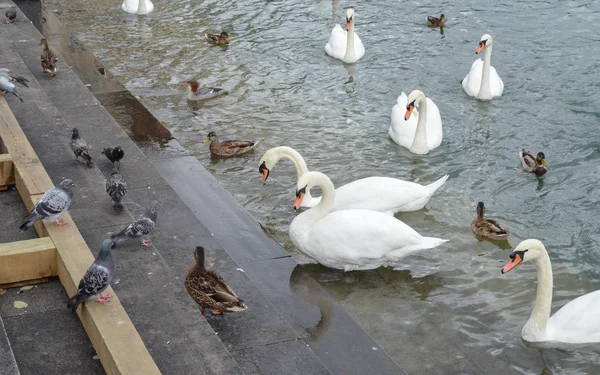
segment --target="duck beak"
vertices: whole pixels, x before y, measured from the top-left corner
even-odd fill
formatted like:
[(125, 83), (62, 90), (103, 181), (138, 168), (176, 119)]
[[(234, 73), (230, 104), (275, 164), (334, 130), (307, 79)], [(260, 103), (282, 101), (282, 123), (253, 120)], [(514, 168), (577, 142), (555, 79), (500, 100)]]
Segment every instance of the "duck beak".
[(541, 163), (544, 167), (548, 167), (547, 166), (545, 159), (543, 159), (542, 158)]
[(183, 86), (187, 86), (190, 84), (187, 82), (183, 82), (179, 84)]
[(407, 121), (410, 117), (414, 109), (414, 103), (415, 102), (411, 103), (407, 106), (405, 115), (404, 120)]
[(210, 138), (211, 137), (206, 137), (204, 141), (203, 142), (203, 143), (207, 143), (211, 141)]
[(519, 264), (523, 261), (523, 259), (519, 253), (515, 253), (515, 256), (502, 268), (501, 273), (504, 274), (508, 272)]
[(485, 47), (486, 46), (485, 41), (481, 41), (478, 46), (478, 48), (477, 48), (475, 53), (478, 54), (482, 52)]

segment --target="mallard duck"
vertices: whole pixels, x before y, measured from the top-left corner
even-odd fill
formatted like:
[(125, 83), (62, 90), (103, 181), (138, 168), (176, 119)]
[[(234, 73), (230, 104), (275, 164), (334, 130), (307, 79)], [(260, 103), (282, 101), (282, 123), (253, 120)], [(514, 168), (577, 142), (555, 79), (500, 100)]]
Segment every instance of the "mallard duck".
[(427, 19), (427, 26), (430, 27), (444, 27), (445, 22), (445, 18), (444, 14), (441, 14), (439, 18), (431, 16), (428, 16)]
[(185, 285), (186, 289), (190, 295), (202, 308), (201, 312), (203, 316), (206, 308), (212, 309), (212, 315), (220, 315), (224, 312), (233, 312), (245, 310), (247, 307), (243, 302), (222, 277), (215, 272), (209, 271), (205, 268), (205, 256), (203, 247), (199, 246), (195, 248), (194, 257), (196, 262), (189, 270), (185, 279)]
[(215, 45), (225, 45), (229, 44), (229, 36), (227, 32), (223, 31), (222, 32), (221, 34), (205, 34), (205, 36), (209, 42)]
[(188, 92), (187, 99), (193, 101), (199, 100), (203, 100), (215, 97), (223, 93), (224, 92), (222, 88), (208, 87), (200, 87), (199, 82), (194, 80), (186, 81), (180, 84), (190, 86), (190, 91)]
[(45, 46), (41, 54), (41, 64), (44, 73), (51, 73), (51, 76), (56, 76), (57, 67), (56, 66), (58, 59), (57, 55), (51, 50), (50, 51), (46, 38), (41, 38), (39, 45)]
[(538, 177), (544, 175), (547, 171), (547, 165), (545, 160), (545, 156), (543, 152), (538, 152), (537, 156), (535, 157), (530, 153), (524, 149), (522, 149), (519, 154), (521, 162), (522, 167), (526, 172), (533, 173)]
[(508, 238), (509, 234), (508, 230), (501, 225), (497, 220), (486, 218), (484, 217), (485, 209), (483, 202), (478, 202), (477, 207), (477, 216), (472, 222), (471, 226), (472, 230), (476, 236), (483, 237), (494, 240), (504, 240)]
[(204, 143), (211, 142), (209, 148), (211, 153), (215, 155), (222, 156), (234, 156), (246, 153), (252, 150), (259, 142), (251, 141), (229, 140), (221, 142), (218, 139), (218, 135), (214, 132), (210, 132), (204, 141)]

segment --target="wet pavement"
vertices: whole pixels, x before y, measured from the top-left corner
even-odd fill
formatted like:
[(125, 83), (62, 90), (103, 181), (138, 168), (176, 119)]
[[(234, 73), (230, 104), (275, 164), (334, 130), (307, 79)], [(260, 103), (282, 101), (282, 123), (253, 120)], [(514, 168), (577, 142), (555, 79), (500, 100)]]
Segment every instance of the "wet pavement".
[[(113, 288), (163, 374), (188, 374), (200, 372), (210, 374), (404, 374), (401, 369), (334, 301), (305, 268), (297, 265), (285, 250), (262, 229), (260, 225), (217, 181), (124, 87), (114, 80), (98, 60), (71, 36), (52, 14), (39, 7), (39, 1), (18, 2), (31, 14), (32, 24), (20, 14), (16, 24), (0, 24), (0, 65), (26, 77), (31, 81), (30, 88), (20, 88), (25, 103), (9, 95), (6, 100), (55, 184), (66, 176), (77, 182), (76, 199), (70, 212), (92, 252), (96, 252), (107, 233), (118, 230), (144, 211), (153, 199), (160, 202), (157, 226), (151, 236), (153, 246), (147, 250), (132, 240), (114, 251), (117, 273)], [(18, 294), (14, 289), (0, 297), (0, 354), (12, 350), (21, 374), (94, 374), (103, 372), (78, 319), (64, 307), (67, 297), (57, 281)], [(207, 262), (229, 282), (250, 307), (245, 312), (203, 318), (182, 284), (186, 271), (193, 263), (193, 250), (198, 244), (208, 249)], [(125, 151), (121, 170), (130, 188), (124, 200), (125, 212), (115, 213), (103, 186), (112, 166), (99, 152), (105, 147), (121, 145)], [(97, 167), (88, 168), (76, 162), (69, 146), (70, 131), (76, 125), (89, 146)], [(41, 35), (34, 26), (40, 28), (61, 59), (56, 78), (42, 73), (39, 61)], [(18, 225), (23, 209), (3, 210), (2, 225)], [(0, 369), (8, 374), (17, 374), (10, 356), (1, 356)], [(18, 206), (18, 201), (9, 193), (0, 193), (0, 205)], [(15, 298), (27, 299), (31, 307), (16, 311), (11, 305)], [(3, 242), (13, 241), (23, 234), (1, 231)]]

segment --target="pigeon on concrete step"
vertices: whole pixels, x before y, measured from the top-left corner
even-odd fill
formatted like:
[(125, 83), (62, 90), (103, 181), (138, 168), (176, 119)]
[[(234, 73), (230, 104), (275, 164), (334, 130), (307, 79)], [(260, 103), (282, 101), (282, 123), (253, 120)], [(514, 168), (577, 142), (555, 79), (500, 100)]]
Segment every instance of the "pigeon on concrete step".
[(120, 167), (120, 161), (124, 156), (124, 150), (120, 147), (122, 146), (117, 146), (113, 148), (106, 148), (101, 152), (114, 164), (115, 164)]
[(12, 23), (16, 21), (17, 13), (17, 8), (14, 6), (13, 6), (8, 9), (7, 9), (5, 13), (6, 19), (6, 23)]
[(26, 87), (30, 87), (26, 83), (30, 81), (29, 80), (17, 74), (6, 68), (0, 68), (0, 76), (6, 76), (10, 82), (17, 82)]
[(128, 191), (126, 182), (122, 175), (117, 168), (118, 167), (113, 167), (111, 175), (107, 178), (106, 183), (106, 190), (109, 195), (112, 198), (113, 208), (118, 211), (124, 210), (121, 201)]
[(72, 128), (72, 137), (70, 143), (71, 148), (75, 155), (78, 161), (80, 157), (84, 160), (82, 162), (86, 164), (90, 168), (94, 166), (94, 164), (90, 155), (87, 144), (85, 140), (79, 136), (79, 132), (77, 128)]
[(143, 237), (141, 244), (141, 246), (148, 247), (152, 245), (150, 241), (146, 238), (156, 225), (158, 201), (153, 201), (150, 207), (146, 213), (142, 214), (120, 232), (116, 234), (110, 234), (110, 238), (112, 239), (116, 246), (131, 239), (136, 238)]
[(103, 295), (102, 292), (112, 283), (115, 268), (111, 251), (113, 243), (109, 238), (102, 241), (102, 246), (97, 258), (87, 270), (79, 284), (77, 292), (68, 302), (67, 307), (72, 309), (72, 312), (75, 312), (80, 304), (92, 297), (97, 296), (97, 302), (102, 304), (109, 300), (112, 296), (108, 295)]
[(14, 95), (19, 98), (22, 103), (24, 101), (23, 100), (15, 85), (11, 81), (8, 77), (4, 75), (0, 75), (0, 95), (2, 95), (8, 92)]
[(68, 209), (72, 202), (74, 194), (72, 188), (76, 185), (69, 179), (64, 179), (58, 187), (54, 187), (48, 190), (36, 204), (21, 226), (19, 230), (24, 231), (32, 227), (35, 221), (41, 219), (48, 219), (55, 220), (55, 225), (61, 226), (66, 224), (59, 217)]

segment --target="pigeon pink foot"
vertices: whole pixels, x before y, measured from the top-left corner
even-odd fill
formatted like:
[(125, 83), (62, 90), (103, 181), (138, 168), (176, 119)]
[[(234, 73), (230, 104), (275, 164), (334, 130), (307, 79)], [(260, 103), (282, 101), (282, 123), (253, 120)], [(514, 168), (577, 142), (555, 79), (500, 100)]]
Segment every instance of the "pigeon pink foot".
[(101, 304), (103, 304), (109, 301), (112, 297), (111, 295), (107, 294), (100, 294), (97, 299), (97, 302)]
[(152, 246), (152, 245), (151, 241), (147, 240), (143, 240), (141, 243), (141, 246), (148, 247)]
[(63, 226), (68, 224), (66, 223), (60, 219), (57, 219), (54, 223), (54, 225), (59, 226)]

